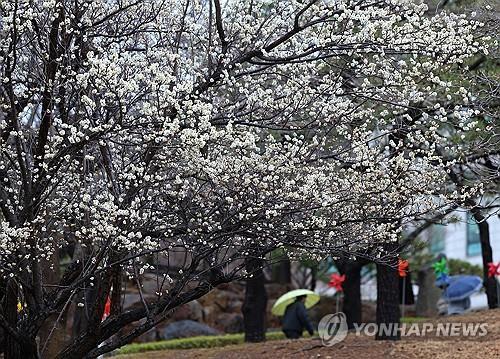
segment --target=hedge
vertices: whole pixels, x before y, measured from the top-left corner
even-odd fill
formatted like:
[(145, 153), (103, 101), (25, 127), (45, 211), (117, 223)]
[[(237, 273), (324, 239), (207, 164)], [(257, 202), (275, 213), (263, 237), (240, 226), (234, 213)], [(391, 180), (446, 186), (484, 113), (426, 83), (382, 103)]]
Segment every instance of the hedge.
[[(230, 334), (210, 336), (199, 336), (187, 338), (175, 339), (144, 343), (133, 343), (120, 348), (117, 352), (118, 355), (125, 354), (131, 354), (151, 351), (155, 351), (173, 349), (187, 349), (206, 348), (221, 347), (229, 345), (240, 344), (244, 343), (244, 333), (238, 333), (236, 334)], [(284, 333), (280, 331), (266, 333), (266, 340), (270, 341), (275, 340), (285, 339)]]

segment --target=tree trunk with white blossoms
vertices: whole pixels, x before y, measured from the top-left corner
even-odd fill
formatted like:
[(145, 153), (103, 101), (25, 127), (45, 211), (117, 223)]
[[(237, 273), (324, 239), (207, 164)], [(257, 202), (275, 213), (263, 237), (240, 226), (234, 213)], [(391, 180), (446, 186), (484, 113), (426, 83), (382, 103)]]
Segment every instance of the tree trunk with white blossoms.
[(343, 292), (342, 311), (346, 316), (347, 324), (349, 329), (355, 328), (355, 324), (362, 324), (362, 313), (363, 309), (362, 305), (361, 288), (361, 273), (363, 266), (369, 262), (361, 258), (356, 258), (356, 260), (347, 260), (345, 259), (336, 261), (336, 266), (341, 274), (345, 275), (345, 281), (343, 285)]
[(393, 244), (388, 244), (384, 246), (388, 252), (392, 254), (389, 265), (385, 265), (377, 264), (377, 300), (376, 315), (377, 331), (375, 335), (376, 340), (400, 340), (400, 314), (401, 316), (399, 301), (399, 279), (397, 267), (398, 263), (397, 251), (397, 245)]
[(264, 264), (263, 260), (251, 258), (252, 259), (247, 260), (246, 269), (248, 273), (252, 276), (246, 280), (245, 298), (242, 307), (244, 325), (245, 339), (246, 342), (260, 342), (265, 341), (266, 325), (267, 299), (267, 294), (265, 286), (265, 277), (262, 268)]
[[(46, 357), (51, 335), (40, 335), (40, 329), (58, 325), (68, 307), (86, 308), (90, 316), (81, 333), (58, 350), (57, 358), (95, 357), (126, 344), (170, 316), (177, 307), (204, 295), (218, 285), (240, 278), (249, 252), (260, 258), (278, 248), (285, 248), (290, 256), (306, 254), (318, 260), (332, 253), (350, 256), (362, 252), (383, 264), (382, 245), (397, 240), (401, 227), (425, 213), (441, 210), (465, 196), (475, 195), (475, 188), (463, 188), (442, 195), (435, 186), (445, 181), (447, 164), (438, 158), (433, 144), (438, 136), (438, 124), (452, 119), (463, 124), (458, 135), (477, 130), (469, 110), (442, 107), (434, 93), (444, 86), (461, 102), (464, 91), (443, 76), (474, 54), (485, 50), (480, 39), (473, 38), (479, 23), (458, 15), (443, 13), (427, 16), (426, 7), (408, 0), (360, 1), (265, 1), (127, 0), (118, 2), (106, 0), (0, 1), (0, 213), (0, 273), (2, 277), (0, 321), (5, 336), (4, 357)], [(53, 255), (69, 248), (81, 248), (56, 284), (48, 283), (41, 269), (53, 265)], [(124, 277), (135, 283), (143, 306), (130, 309), (120, 308)], [(139, 282), (145, 272), (158, 276), (155, 300), (145, 299)], [(102, 321), (106, 298), (111, 297), (111, 315)], [(405, 133), (404, 145), (390, 140), (393, 132)]]

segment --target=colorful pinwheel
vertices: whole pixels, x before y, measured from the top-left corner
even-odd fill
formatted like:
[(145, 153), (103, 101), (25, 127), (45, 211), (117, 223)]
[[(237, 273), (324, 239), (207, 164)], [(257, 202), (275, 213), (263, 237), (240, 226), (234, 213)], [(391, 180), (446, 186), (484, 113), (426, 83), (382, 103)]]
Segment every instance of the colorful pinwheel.
[[(499, 261), (496, 265), (494, 262), (490, 262), (489, 264), (488, 262), (488, 277), (491, 278), (500, 277), (500, 263)], [(495, 279), (496, 283), (497, 293), (497, 298), (500, 298), (500, 281), (497, 279)]]
[(446, 278), (449, 272), (446, 258), (443, 258), (439, 261), (434, 263), (432, 266), (434, 269), (435, 273), (438, 278), (442, 277)]
[(330, 282), (328, 284), (329, 287), (333, 287), (334, 288), (339, 292), (343, 291), (342, 285), (345, 280), (345, 275), (339, 275), (335, 273), (333, 274), (332, 274), (330, 278)]
[(401, 277), (403, 282), (402, 287), (402, 317), (404, 317), (405, 307), (405, 300), (406, 278), (408, 274), (409, 261), (407, 260), (399, 259), (398, 264), (398, 273), (400, 277)]
[(398, 263), (398, 268), (399, 276), (402, 277), (406, 277), (408, 273), (407, 273), (408, 271), (409, 261), (400, 259)]
[(494, 262), (490, 262), (489, 264), (488, 262), (488, 277), (492, 278), (490, 277), (500, 276), (500, 263), (499, 261), (496, 265)]
[(111, 309), (111, 301), (109, 296), (108, 296), (105, 304), (104, 311), (102, 317), (102, 321), (103, 321), (110, 315)]

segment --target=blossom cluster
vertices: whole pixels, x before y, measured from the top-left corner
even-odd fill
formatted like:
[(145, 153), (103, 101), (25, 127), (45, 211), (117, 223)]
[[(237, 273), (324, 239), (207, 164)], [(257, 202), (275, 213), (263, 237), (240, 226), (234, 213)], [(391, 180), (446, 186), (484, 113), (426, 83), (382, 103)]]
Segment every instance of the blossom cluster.
[[(371, 249), (374, 257), (383, 255), (377, 249), (380, 243), (398, 240), (401, 227), (418, 217), (480, 192), (481, 188), (445, 188), (447, 170), (456, 160), (441, 157), (439, 149), (450, 145), (448, 133), (451, 125), (458, 143), (470, 133), (481, 132), (475, 111), (464, 105), (474, 96), (448, 76), (474, 55), (488, 50), (474, 35), (482, 23), (464, 16), (442, 12), (429, 16), (426, 5), (407, 0), (387, 0), (371, 3), (348, 0), (306, 2), (295, 0), (214, 1), (86, 0), (78, 3), (61, 0), (46, 1), (0, 0), (0, 67), (2, 75), (0, 102), (0, 206), (3, 216), (0, 238), (1, 272), (19, 274), (27, 268), (18, 266), (19, 262), (48, 260), (54, 252), (69, 245), (84, 248), (83, 254), (100, 259), (96, 269), (106, 268), (117, 253), (131, 256), (131, 264), (145, 254), (160, 253), (167, 258), (180, 248), (214, 266), (239, 260), (250, 253), (264, 254), (275, 247), (319, 257), (333, 253), (352, 254)], [(443, 92), (449, 103), (441, 103)]]

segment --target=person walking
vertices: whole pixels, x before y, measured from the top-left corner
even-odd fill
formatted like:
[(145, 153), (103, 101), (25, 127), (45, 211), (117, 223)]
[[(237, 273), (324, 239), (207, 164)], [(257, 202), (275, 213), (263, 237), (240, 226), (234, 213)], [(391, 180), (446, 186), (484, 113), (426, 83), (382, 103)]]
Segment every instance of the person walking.
[(286, 337), (290, 339), (297, 339), (301, 337), (304, 329), (306, 329), (312, 337), (314, 332), (313, 327), (308, 317), (304, 302), (305, 302), (307, 295), (297, 296), (295, 301), (286, 308), (282, 323), (282, 329)]

